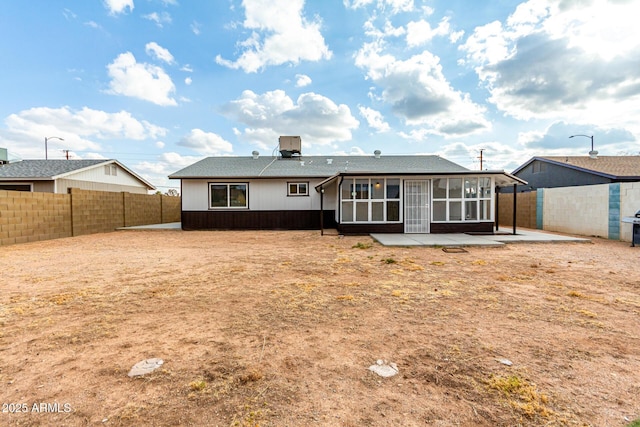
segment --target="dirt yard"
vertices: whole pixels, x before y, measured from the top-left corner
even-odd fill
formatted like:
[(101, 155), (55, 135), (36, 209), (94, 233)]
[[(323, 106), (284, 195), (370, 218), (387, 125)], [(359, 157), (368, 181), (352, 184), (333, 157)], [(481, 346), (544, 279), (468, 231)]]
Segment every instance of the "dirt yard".
[[(205, 426), (623, 426), (640, 417), (640, 250), (625, 243), (594, 239), (593, 243), (514, 244), (498, 249), (468, 248), (466, 253), (446, 253), (440, 248), (387, 248), (366, 237), (320, 236), (318, 232), (223, 232), (125, 231), (0, 247), (0, 425)], [(155, 357), (165, 360), (161, 368), (143, 377), (130, 378), (127, 373), (136, 362)], [(399, 373), (387, 379), (368, 370), (379, 360), (396, 363)]]

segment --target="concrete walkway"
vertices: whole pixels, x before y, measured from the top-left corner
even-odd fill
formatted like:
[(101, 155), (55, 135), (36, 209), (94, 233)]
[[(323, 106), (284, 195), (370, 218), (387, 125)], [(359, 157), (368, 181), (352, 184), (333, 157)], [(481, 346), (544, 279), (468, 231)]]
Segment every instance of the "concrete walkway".
[(443, 247), (467, 247), (471, 246), (486, 247), (498, 247), (503, 246), (507, 243), (531, 243), (535, 242), (540, 243), (563, 242), (590, 242), (590, 239), (573, 237), (527, 229), (518, 229), (516, 235), (510, 234), (478, 235), (471, 235), (462, 233), (444, 234), (387, 234), (379, 233), (371, 234), (372, 238), (385, 246), (420, 246)]

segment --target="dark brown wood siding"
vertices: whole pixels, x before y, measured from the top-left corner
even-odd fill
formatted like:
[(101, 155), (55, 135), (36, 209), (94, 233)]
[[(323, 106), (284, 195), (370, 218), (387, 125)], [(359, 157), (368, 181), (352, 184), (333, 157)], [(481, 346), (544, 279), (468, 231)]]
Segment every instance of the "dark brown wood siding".
[(365, 235), (371, 233), (404, 233), (404, 227), (402, 223), (397, 224), (393, 224), (341, 224), (337, 226), (338, 231), (343, 234), (348, 235)]
[(477, 222), (479, 223), (468, 222), (464, 223), (431, 223), (430, 228), (430, 232), (433, 234), (458, 233), (465, 233), (469, 232), (482, 233), (492, 233), (494, 222)]
[[(237, 211), (182, 211), (182, 229), (187, 230), (221, 230), (225, 229), (254, 230), (320, 230), (320, 211), (312, 210), (272, 211), (262, 211), (241, 210)], [(336, 228), (334, 217), (336, 213), (332, 210), (324, 210), (324, 228)]]

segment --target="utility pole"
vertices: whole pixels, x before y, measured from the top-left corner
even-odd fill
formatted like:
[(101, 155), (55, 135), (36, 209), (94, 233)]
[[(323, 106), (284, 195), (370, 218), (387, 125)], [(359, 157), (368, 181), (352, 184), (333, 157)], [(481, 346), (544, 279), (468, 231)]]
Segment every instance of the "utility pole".
[(481, 149), (480, 150), (480, 157), (479, 155), (480, 163), (480, 169), (482, 172), (483, 168), (483, 152), (485, 149), (483, 148)]

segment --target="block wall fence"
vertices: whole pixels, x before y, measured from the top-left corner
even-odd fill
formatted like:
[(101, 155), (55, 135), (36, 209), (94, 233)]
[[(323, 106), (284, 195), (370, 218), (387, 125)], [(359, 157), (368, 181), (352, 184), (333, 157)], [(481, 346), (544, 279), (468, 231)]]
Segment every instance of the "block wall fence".
[[(630, 242), (632, 238), (632, 225), (621, 221), (625, 217), (632, 217), (640, 208), (640, 182), (629, 182), (570, 187), (546, 188), (526, 193), (517, 193), (517, 226), (521, 227), (588, 236), (599, 237)], [(499, 206), (498, 219), (501, 227), (512, 226), (513, 209), (513, 193), (499, 194)]]
[(125, 192), (108, 192), (71, 188), (69, 194), (60, 194), (33, 192), (0, 191), (0, 246), (88, 234), (114, 231), (118, 227), (174, 222), (180, 222), (180, 197), (137, 194)]

